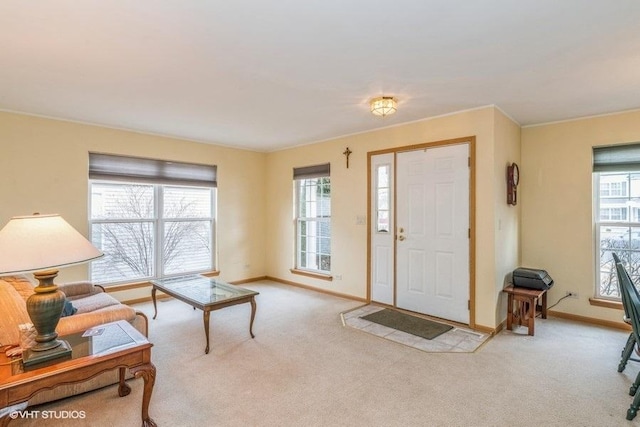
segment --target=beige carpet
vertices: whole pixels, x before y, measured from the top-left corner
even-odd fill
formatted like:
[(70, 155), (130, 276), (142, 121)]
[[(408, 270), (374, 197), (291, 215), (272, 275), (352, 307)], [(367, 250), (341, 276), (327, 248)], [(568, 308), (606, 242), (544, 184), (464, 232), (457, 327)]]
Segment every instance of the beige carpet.
[[(551, 318), (537, 320), (535, 337), (503, 332), (492, 338), (476, 353), (427, 353), (342, 326), (340, 313), (358, 307), (360, 303), (270, 282), (257, 282), (245, 286), (259, 291), (254, 340), (248, 334), (249, 304), (235, 306), (211, 313), (212, 347), (209, 355), (205, 355), (201, 312), (175, 300), (159, 303), (159, 318), (150, 324), (150, 338), (154, 343), (153, 360), (157, 367), (157, 380), (150, 407), (151, 414), (159, 426), (527, 426), (637, 426), (640, 419), (628, 423), (624, 417), (632, 398), (626, 393), (640, 366), (633, 361), (621, 375), (616, 371), (620, 353), (628, 335), (624, 332)], [(35, 408), (41, 411), (85, 411), (85, 419), (15, 420), (10, 426), (138, 426), (142, 381), (132, 380), (132, 394), (120, 399), (114, 387)], [(138, 307), (152, 315), (151, 303)]]

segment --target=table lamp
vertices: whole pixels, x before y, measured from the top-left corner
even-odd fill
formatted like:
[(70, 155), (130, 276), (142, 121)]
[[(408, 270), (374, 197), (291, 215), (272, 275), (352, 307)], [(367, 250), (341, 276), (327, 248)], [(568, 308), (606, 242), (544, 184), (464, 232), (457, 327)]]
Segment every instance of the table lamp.
[(35, 215), (13, 217), (0, 232), (0, 274), (33, 273), (38, 282), (33, 294), (27, 300), (26, 309), (37, 332), (35, 345), (23, 353), (23, 365), (28, 366), (71, 354), (71, 348), (67, 342), (57, 339), (58, 334), (55, 330), (62, 313), (66, 296), (53, 284), (58, 272), (57, 268), (82, 263), (104, 255), (83, 236), (58, 215)]

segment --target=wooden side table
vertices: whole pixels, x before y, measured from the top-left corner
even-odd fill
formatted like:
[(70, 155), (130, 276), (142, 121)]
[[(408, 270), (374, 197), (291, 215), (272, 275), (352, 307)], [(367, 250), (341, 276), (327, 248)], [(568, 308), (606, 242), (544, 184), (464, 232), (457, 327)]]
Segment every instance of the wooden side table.
[(119, 380), (118, 395), (123, 397), (129, 394), (132, 389), (125, 382), (126, 368), (137, 378), (143, 377), (144, 383), (141, 410), (142, 427), (155, 427), (156, 423), (150, 418), (148, 409), (157, 371), (151, 361), (151, 343), (125, 320), (90, 328), (98, 333), (94, 335), (79, 333), (60, 337), (69, 342), (72, 348), (72, 356), (38, 364), (25, 370), (21, 362), (9, 363), (4, 353), (0, 353), (0, 426), (6, 427), (18, 412), (33, 395), (43, 390), (50, 389), (62, 384), (71, 384), (86, 381), (104, 372), (119, 369)]
[(516, 287), (510, 285), (502, 290), (508, 294), (507, 319), (507, 329), (512, 330), (514, 320), (520, 325), (526, 325), (528, 328), (528, 335), (534, 336), (534, 323), (536, 315), (538, 311), (538, 302), (542, 303), (539, 308), (543, 319), (547, 319), (547, 295), (546, 290), (541, 290)]

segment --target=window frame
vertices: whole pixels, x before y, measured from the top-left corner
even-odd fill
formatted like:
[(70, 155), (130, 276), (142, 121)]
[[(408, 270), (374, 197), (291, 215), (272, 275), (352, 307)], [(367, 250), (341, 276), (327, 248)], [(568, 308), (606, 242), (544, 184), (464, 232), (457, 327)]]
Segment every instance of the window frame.
[[(619, 170), (621, 171), (607, 172), (593, 172), (593, 216), (595, 237), (594, 240), (594, 271), (595, 285), (594, 294), (596, 299), (619, 302), (621, 301), (620, 293), (618, 284), (618, 295), (605, 295), (601, 293), (602, 289), (602, 274), (607, 272), (602, 270), (602, 259), (601, 255), (602, 247), (602, 227), (608, 227), (629, 228), (629, 239), (632, 240), (632, 232), (633, 228), (640, 229), (640, 222), (633, 220), (633, 211), (634, 207), (631, 204), (632, 197), (631, 186), (631, 175), (638, 174), (638, 171), (631, 170), (627, 171)], [(607, 175), (621, 175), (623, 174), (627, 175), (625, 184), (620, 187), (625, 195), (612, 195), (612, 184), (608, 183), (606, 196), (602, 194), (601, 185), (601, 177)], [(623, 261), (628, 262), (631, 253), (635, 253), (640, 254), (640, 247), (634, 250), (629, 244), (629, 247), (615, 250)], [(613, 199), (627, 199), (626, 206), (607, 207), (601, 204), (601, 200), (610, 200)], [(614, 208), (626, 211), (626, 219), (611, 219)], [(601, 213), (601, 209), (607, 209), (609, 213), (609, 219), (603, 221)], [(617, 277), (614, 269), (609, 274), (617, 283)], [(616, 269), (613, 263), (611, 268)]]
[[(613, 260), (604, 259), (604, 263), (609, 264), (607, 270), (601, 271), (604, 264), (600, 254), (602, 249), (602, 226), (611, 227), (612, 237), (615, 237), (613, 227), (621, 227), (628, 228), (628, 233), (622, 233), (621, 238), (628, 234), (628, 242), (623, 243), (619, 249), (614, 241), (610, 241), (604, 248), (610, 252), (614, 250), (619, 254), (623, 262), (627, 262), (627, 270), (631, 269), (632, 281), (636, 275), (636, 282), (640, 280), (640, 244), (634, 249), (633, 232), (639, 235), (637, 241), (640, 242), (640, 206), (634, 206), (636, 202), (640, 205), (640, 188), (636, 189), (638, 195), (634, 197), (634, 175), (639, 175), (640, 181), (640, 142), (625, 142), (606, 145), (592, 146), (593, 193), (592, 197), (593, 205), (594, 255), (594, 301), (602, 300), (620, 302), (618, 285), (618, 295), (602, 295), (602, 272), (609, 277), (609, 285), (617, 281)], [(627, 209), (626, 215), (627, 219), (619, 221), (601, 221), (601, 201), (606, 199), (624, 199), (620, 203), (625, 205)], [(626, 183), (618, 190), (616, 186), (608, 185), (602, 189), (600, 179), (607, 174), (627, 174)]]
[[(216, 265), (216, 224), (217, 186), (203, 186), (168, 183), (160, 183), (102, 179), (89, 179), (88, 210), (89, 240), (93, 242), (93, 225), (98, 224), (135, 223), (151, 223), (153, 240), (153, 258), (152, 272), (150, 276), (131, 278), (114, 281), (99, 281), (94, 278), (93, 265), (89, 268), (90, 281), (97, 283), (105, 287), (171, 277), (215, 271)], [(183, 271), (178, 273), (164, 274), (164, 254), (162, 249), (164, 241), (165, 222), (191, 222), (193, 221), (208, 222), (210, 229), (211, 256), (209, 267), (203, 270)], [(136, 218), (96, 219), (92, 218), (93, 184), (126, 185), (140, 185), (152, 187), (153, 201), (153, 212), (151, 218)], [(181, 188), (207, 188), (211, 191), (210, 204), (211, 217), (165, 218), (163, 214), (164, 208), (164, 187)]]
[[(375, 170), (375, 222), (376, 220), (375, 229), (375, 233), (382, 234), (390, 234), (392, 225), (390, 222), (391, 220), (391, 190), (392, 192), (391, 183), (391, 163), (383, 163), (376, 165)], [(387, 185), (383, 186), (380, 182), (380, 171), (385, 169), (387, 173)], [(380, 208), (381, 194), (386, 190), (387, 197), (387, 208)], [(386, 213), (387, 230), (381, 229), (381, 225), (383, 222), (381, 219), (382, 213)]]
[[(323, 176), (305, 176), (294, 179), (294, 242), (294, 248), (295, 252), (294, 257), (294, 269), (298, 271), (329, 276), (331, 273), (331, 259), (332, 255), (331, 250), (332, 241), (331, 230), (331, 179), (329, 175)], [(314, 253), (320, 258), (318, 262), (319, 269), (310, 268), (302, 265), (301, 231), (303, 222), (318, 224), (318, 228), (324, 223), (329, 225), (329, 250), (326, 254), (319, 251)], [(301, 187), (310, 179), (320, 180), (325, 179), (329, 181), (325, 183), (318, 182), (315, 186), (316, 189), (328, 184), (329, 188), (329, 214), (322, 216), (304, 217), (300, 216), (301, 208)], [(322, 263), (321, 257), (324, 255), (328, 256), (329, 264), (329, 269), (324, 271), (321, 267)]]

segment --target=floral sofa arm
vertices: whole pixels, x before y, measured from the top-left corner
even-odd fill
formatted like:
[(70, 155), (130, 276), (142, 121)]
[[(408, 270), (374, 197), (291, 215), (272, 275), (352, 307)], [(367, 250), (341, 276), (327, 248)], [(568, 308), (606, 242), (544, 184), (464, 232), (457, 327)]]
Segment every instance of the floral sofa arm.
[(84, 297), (95, 294), (104, 292), (104, 288), (102, 286), (96, 285), (90, 282), (84, 281), (80, 281), (76, 282), (73, 282), (61, 284), (58, 284), (58, 289), (65, 293), (66, 297), (71, 300), (75, 299), (79, 297)]

